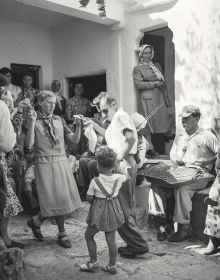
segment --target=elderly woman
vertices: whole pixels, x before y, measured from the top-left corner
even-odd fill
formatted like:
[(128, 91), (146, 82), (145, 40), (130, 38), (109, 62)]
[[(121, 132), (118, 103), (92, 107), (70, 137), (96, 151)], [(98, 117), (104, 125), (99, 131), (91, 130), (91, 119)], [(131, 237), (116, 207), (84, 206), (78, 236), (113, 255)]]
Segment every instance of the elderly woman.
[(162, 103), (164, 105), (159, 110), (148, 122), (148, 140), (150, 143), (152, 149), (151, 138), (152, 135), (152, 141), (153, 141), (156, 148), (160, 154), (164, 154), (165, 150), (165, 141), (160, 141), (164, 138), (164, 134), (168, 132), (170, 128), (167, 111), (167, 107), (170, 107), (170, 103), (167, 92), (165, 80), (162, 72), (160, 64), (151, 62), (154, 56), (154, 50), (152, 46), (148, 45), (144, 45), (140, 47), (139, 58), (139, 65), (136, 66), (133, 71), (133, 77), (136, 88), (140, 91), (140, 101), (143, 113), (145, 117), (158, 106)]
[(51, 86), (52, 92), (55, 94), (56, 98), (56, 105), (53, 113), (55, 114), (53, 115), (57, 115), (63, 118), (66, 116), (66, 99), (63, 95), (63, 84), (61, 80), (56, 79), (52, 82)]
[(123, 184), (119, 194), (119, 198), (126, 220), (124, 225), (118, 229), (118, 233), (128, 246), (125, 247), (120, 247), (119, 250), (121, 256), (128, 258), (135, 258), (136, 255), (148, 252), (148, 244), (144, 239), (136, 224), (134, 191), (137, 172), (137, 167), (135, 159), (135, 155), (137, 152), (137, 147), (138, 139), (136, 129), (133, 122), (127, 113), (123, 111), (123, 109), (118, 107), (115, 98), (108, 94), (100, 99), (99, 107), (102, 114), (110, 123), (110, 124), (106, 130), (98, 125), (97, 123), (92, 122), (94, 129), (105, 138), (107, 145), (117, 153), (118, 166), (122, 161), (127, 163), (129, 180)]
[(81, 126), (81, 122), (76, 123), (76, 129), (74, 133), (64, 124), (60, 117), (53, 115), (53, 113), (56, 103), (56, 97), (51, 91), (41, 91), (38, 96), (39, 110), (37, 114), (32, 109), (29, 113), (29, 120), (28, 131), (26, 137), (26, 145), (30, 150), (34, 145), (35, 159), (35, 170), (36, 184), (40, 208), (40, 213), (32, 219), (27, 222), (28, 226), (32, 229), (33, 233), (38, 240), (43, 241), (43, 237), (39, 227), (47, 217), (54, 217), (59, 230), (58, 242), (62, 247), (69, 248), (72, 246), (64, 227), (64, 215), (69, 214), (81, 206), (81, 202), (75, 181), (65, 152), (64, 143), (64, 138), (73, 143), (78, 143), (80, 138)]

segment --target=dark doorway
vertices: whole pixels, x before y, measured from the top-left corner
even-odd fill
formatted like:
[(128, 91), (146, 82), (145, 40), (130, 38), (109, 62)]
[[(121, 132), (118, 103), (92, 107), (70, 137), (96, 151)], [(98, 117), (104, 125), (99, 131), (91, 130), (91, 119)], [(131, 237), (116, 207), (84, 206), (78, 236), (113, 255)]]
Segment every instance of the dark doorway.
[(106, 73), (103, 73), (103, 74), (88, 76), (76, 77), (68, 78), (69, 86), (69, 97), (71, 97), (75, 94), (73, 92), (75, 84), (80, 83), (82, 83), (84, 87), (84, 96), (88, 98), (91, 102), (100, 92), (105, 91), (106, 91)]
[[(167, 108), (168, 117), (170, 129), (169, 132), (163, 135), (152, 135), (152, 142), (155, 148), (158, 152), (162, 154), (164, 153), (169, 154), (170, 147), (169, 143), (174, 136), (176, 128), (175, 127), (175, 47), (173, 41), (173, 34), (172, 30), (168, 27), (162, 27), (164, 28), (159, 28), (151, 31), (145, 32), (140, 42), (140, 45), (147, 44), (152, 45), (154, 49), (154, 54), (153, 63), (159, 63), (162, 69), (166, 82), (167, 90), (170, 102), (171, 102), (171, 107)], [(142, 107), (139, 98), (137, 99), (138, 105), (138, 109), (142, 114)]]
[(39, 78), (41, 66), (35, 65), (21, 64), (17, 64), (13, 63), (9, 66), (11, 67), (12, 75), (12, 82), (14, 85), (21, 86), (23, 85), (22, 80), (24, 73), (26, 73), (27, 72), (32, 74), (33, 80), (33, 88), (38, 89), (39, 89), (39, 85), (40, 83)]

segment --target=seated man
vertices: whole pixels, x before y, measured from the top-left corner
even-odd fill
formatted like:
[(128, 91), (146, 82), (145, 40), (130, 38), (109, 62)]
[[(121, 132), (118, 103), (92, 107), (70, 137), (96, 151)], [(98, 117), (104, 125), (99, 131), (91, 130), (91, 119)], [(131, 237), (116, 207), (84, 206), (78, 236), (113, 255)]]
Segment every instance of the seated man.
[[(181, 114), (184, 131), (176, 136), (170, 154), (171, 161), (178, 166), (184, 165), (186, 166), (193, 165), (198, 167), (207, 172), (211, 171), (214, 162), (215, 162), (218, 149), (218, 138), (210, 131), (199, 128), (198, 124), (201, 116), (200, 109), (194, 105), (184, 106)], [(175, 204), (173, 221), (178, 223), (178, 229), (176, 233), (168, 237), (168, 241), (173, 242), (179, 242), (184, 240), (189, 236), (190, 230), (190, 213), (192, 209), (192, 203), (191, 199), (196, 191), (206, 188), (207, 182), (195, 182), (195, 184), (185, 185), (174, 189)], [(167, 236), (166, 230), (165, 230), (167, 207), (168, 207), (167, 200), (171, 196), (173, 191), (172, 189), (164, 188), (157, 186), (153, 186), (152, 190), (152, 194), (150, 201), (150, 209), (154, 209), (154, 215), (161, 217), (164, 221), (161, 225), (157, 237), (159, 241), (165, 240)]]

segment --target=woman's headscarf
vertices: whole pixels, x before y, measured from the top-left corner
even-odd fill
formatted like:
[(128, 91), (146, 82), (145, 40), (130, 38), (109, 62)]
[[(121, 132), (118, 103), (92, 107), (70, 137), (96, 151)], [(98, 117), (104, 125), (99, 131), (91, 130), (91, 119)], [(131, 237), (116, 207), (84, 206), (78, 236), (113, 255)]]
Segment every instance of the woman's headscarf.
[(63, 82), (59, 79), (54, 79), (51, 85), (51, 90), (52, 88), (52, 86), (55, 81), (58, 81), (59, 82), (61, 86), (59, 91), (54, 93), (56, 96), (57, 103), (60, 109), (62, 110), (62, 106), (61, 101), (63, 97), (62, 98), (63, 91), (62, 93), (63, 89)]
[[(152, 61), (152, 60), (154, 56), (154, 50), (153, 46), (146, 44), (143, 45), (139, 47), (141, 48), (138, 49), (139, 53), (139, 63), (143, 65), (149, 65), (151, 67), (155, 74), (157, 78), (161, 81), (165, 81), (164, 77), (160, 70), (156, 67)], [(144, 62), (143, 60), (143, 56), (144, 50), (147, 48), (151, 48), (152, 51), (151, 60), (150, 62)]]
[[(41, 111), (37, 111), (37, 118), (42, 120), (44, 124), (46, 132), (46, 134), (51, 140), (54, 146), (56, 145), (57, 141), (55, 133), (55, 130), (53, 124), (54, 115), (52, 114), (47, 116), (43, 115)], [(43, 101), (47, 98), (50, 97), (54, 97), (56, 96), (53, 92), (45, 90), (42, 90), (38, 95), (38, 101)]]
[(52, 90), (52, 86), (55, 81), (58, 81), (59, 82), (61, 86), (59, 91), (58, 92), (54, 92), (55, 94), (59, 94), (62, 93), (63, 89), (63, 82), (59, 79), (54, 79), (51, 84), (51, 88)]

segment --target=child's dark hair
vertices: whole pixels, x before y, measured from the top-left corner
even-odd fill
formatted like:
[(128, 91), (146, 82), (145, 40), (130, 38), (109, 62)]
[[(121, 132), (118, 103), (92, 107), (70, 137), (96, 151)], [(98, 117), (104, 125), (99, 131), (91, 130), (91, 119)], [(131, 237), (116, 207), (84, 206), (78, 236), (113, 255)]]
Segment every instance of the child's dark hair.
[(117, 156), (115, 152), (106, 145), (107, 146), (102, 146), (97, 149), (96, 154), (96, 158), (99, 166), (103, 167), (104, 168), (113, 168), (115, 164)]

